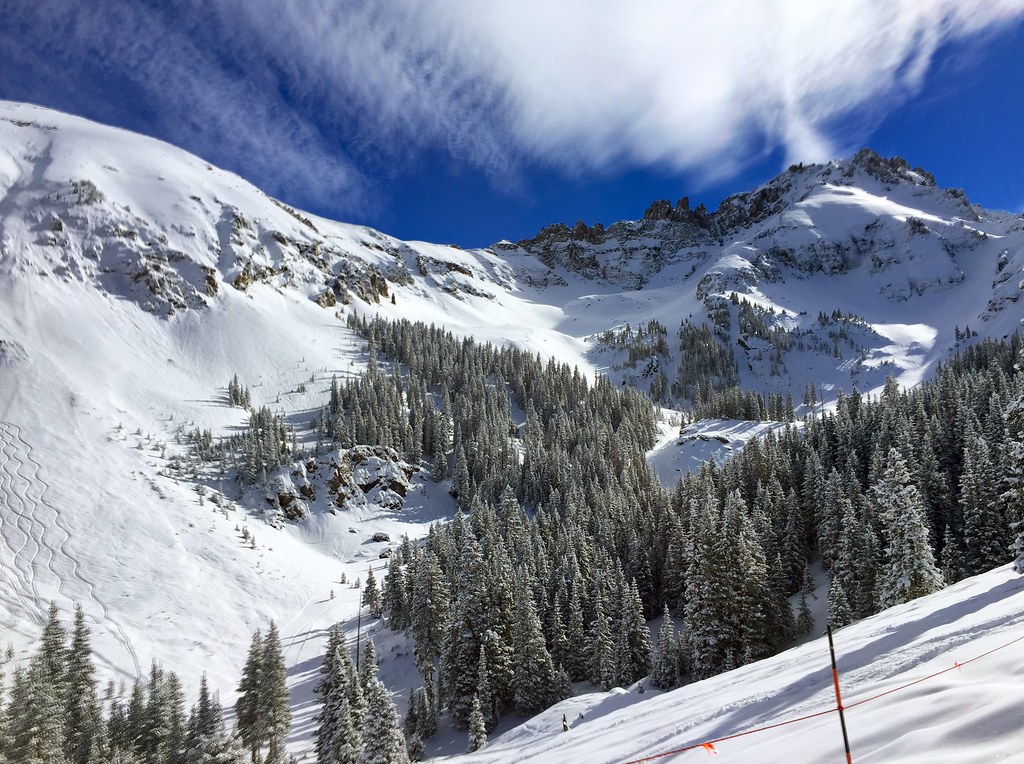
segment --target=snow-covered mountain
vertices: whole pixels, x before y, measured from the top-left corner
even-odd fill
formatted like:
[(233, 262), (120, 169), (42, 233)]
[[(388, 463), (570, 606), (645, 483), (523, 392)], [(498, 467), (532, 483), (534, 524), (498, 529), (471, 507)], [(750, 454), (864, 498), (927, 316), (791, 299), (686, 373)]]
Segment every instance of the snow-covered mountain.
[[(208, 476), (193, 479), (171, 466), (194, 427), (225, 436), (243, 426), (249, 414), (228, 404), (227, 384), (237, 374), (254, 401), (284, 415), (305, 445), (313, 445), (310, 425), (333, 381), (366, 367), (365, 347), (343, 320), (353, 312), (440, 323), (457, 334), (518, 346), (646, 387), (661, 373), (671, 386), (689, 359), (676, 338), (681, 326), (709, 327), (725, 353), (736, 359), (737, 383), (761, 391), (791, 391), (798, 404), (804, 388), (877, 390), (889, 374), (912, 386), (955, 350), (966, 326), (981, 336), (1005, 337), (1018, 326), (1024, 261), (1024, 219), (971, 205), (962, 192), (937, 188), (927, 173), (865, 151), (847, 161), (793, 168), (754, 191), (729, 198), (714, 212), (659, 201), (640, 220), (603, 227), (551, 226), (529, 241), (474, 250), (398, 240), (371, 229), (326, 220), (283, 205), (236, 176), (162, 142), (37, 107), (0, 102), (0, 505), (0, 626), (21, 646), (36, 636), (49, 600), (81, 602), (94, 624), (97, 653), (109, 674), (138, 675), (153, 657), (177, 668), (190, 687), (205, 668), (214, 687), (233, 687), (251, 630), (275, 618), (285, 639), (297, 712), (296, 747), (310, 732), (312, 683), (326, 626), (354, 617), (358, 591), (342, 583), (383, 567), (374, 533), (422, 535), (431, 521), (451, 515), (454, 506), (445, 489), (384, 454), (330, 454), (279, 479), (271, 496)], [(386, 474), (406, 482), (338, 511), (337, 493), (356, 465), (376, 487)], [(401, 691), (413, 666), (405, 643), (382, 634), (382, 677)], [(658, 464), (684, 464), (673, 456), (675, 429), (666, 424)], [(641, 341), (621, 330), (652, 322), (664, 328)], [(294, 500), (309, 508), (296, 522), (280, 520)], [(652, 344), (631, 361), (629, 345)]]

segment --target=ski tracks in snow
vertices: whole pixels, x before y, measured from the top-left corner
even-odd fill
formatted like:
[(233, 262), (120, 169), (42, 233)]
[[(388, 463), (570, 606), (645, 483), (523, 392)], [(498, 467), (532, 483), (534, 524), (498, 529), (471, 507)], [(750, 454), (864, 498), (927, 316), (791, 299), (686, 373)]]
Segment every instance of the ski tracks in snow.
[[(25, 441), (18, 426), (0, 421), (0, 538), (9, 551), (10, 565), (0, 568), (0, 601), (12, 610), (26, 613), (41, 625), (45, 623), (47, 604), (39, 589), (40, 584), (52, 583), (66, 600), (92, 604), (100, 614), (98, 624), (108, 629), (132, 663), (135, 677), (141, 676), (141, 667), (135, 650), (121, 626), (112, 618), (106, 605), (97, 595), (95, 584), (85, 575), (79, 562), (70, 549), (72, 534), (62, 514), (45, 498), (51, 486), (41, 475), (42, 465), (34, 458), (31, 445)], [(117, 663), (97, 653), (99, 659), (115, 670), (124, 673)], [(77, 583), (75, 594), (69, 593), (68, 585)]]

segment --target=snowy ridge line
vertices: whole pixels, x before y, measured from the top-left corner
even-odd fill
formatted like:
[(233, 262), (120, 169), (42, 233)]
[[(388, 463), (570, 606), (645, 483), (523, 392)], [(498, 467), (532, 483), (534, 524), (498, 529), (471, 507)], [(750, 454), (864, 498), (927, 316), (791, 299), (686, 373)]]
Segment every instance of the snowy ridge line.
[[(640, 758), (628, 760), (622, 764), (641, 764), (677, 754), (703, 748), (709, 752), (717, 753), (714, 748), (714, 744), (798, 723), (830, 714), (836, 713), (841, 709), (837, 706), (806, 715), (724, 736), (695, 743), (682, 747)], [(954, 665), (868, 697), (842, 705), (844, 711), (873, 701), (932, 679), (982, 659), (1024, 640), (1024, 635), (964, 661), (954, 661)]]

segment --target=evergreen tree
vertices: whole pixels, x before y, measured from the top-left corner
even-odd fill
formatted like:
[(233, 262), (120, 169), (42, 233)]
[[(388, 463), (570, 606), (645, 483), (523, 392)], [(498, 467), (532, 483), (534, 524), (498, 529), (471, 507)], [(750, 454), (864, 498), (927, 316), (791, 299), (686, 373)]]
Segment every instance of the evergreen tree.
[(0, 660), (0, 764), (8, 764), (9, 735), (8, 714), (9, 711), (7, 703), (6, 690), (6, 678), (4, 670), (5, 661)]
[[(1019, 573), (1024, 573), (1024, 394), (1020, 394), (1007, 408), (1005, 414), (1007, 429), (1004, 476), (1001, 485), (1000, 501), (1005, 518), (1016, 537), (1011, 547), (1011, 551), (1016, 558), (1014, 562), (1014, 570)], [(1024, 353), (1015, 368), (1019, 373), (1024, 369)]]
[(359, 683), (364, 693), (368, 691), (368, 688), (371, 681), (378, 676), (378, 668), (375, 645), (371, 637), (366, 637), (360, 662), (359, 677)]
[(941, 573), (936, 567), (933, 554), (929, 543), (924, 504), (916, 487), (912, 484), (906, 463), (896, 448), (890, 448), (883, 473), (869, 491), (869, 499), (881, 523), (886, 544), (885, 555), (886, 561), (879, 580), (879, 597), (881, 605), (885, 607), (903, 603), (938, 590), (943, 584)]
[(237, 738), (225, 730), (221, 707), (219, 703), (210, 693), (205, 672), (201, 678), (198, 702), (193, 706), (188, 722), (183, 756), (181, 760), (185, 764), (243, 764), (250, 757)]
[(388, 691), (378, 677), (374, 676), (370, 681), (366, 694), (367, 705), (364, 726), (364, 742), (359, 764), (408, 764), (408, 755), (404, 738), (401, 731), (397, 712)]
[[(464, 727), (468, 722), (473, 697), (477, 694), (478, 685), (477, 670), (484, 637), (488, 630), (487, 613), (488, 600), (486, 571), (483, 558), (478, 542), (470, 529), (464, 528), (460, 553), (457, 560), (458, 569), (454, 590), (454, 600), (440, 659), (440, 684), (442, 701), (450, 709), (457, 724)], [(462, 522), (458, 519), (454, 522), (461, 526)]]
[(432, 737), (437, 733), (438, 727), (437, 699), (434, 691), (433, 672), (429, 672), (424, 675), (424, 686), (417, 696), (420, 702), (418, 708), (417, 714), (420, 734), (424, 740)]
[(394, 630), (403, 630), (409, 625), (410, 615), (408, 607), (408, 594), (405, 573), (397, 555), (390, 558), (387, 575), (384, 580), (383, 589), (381, 598), (383, 611), (388, 614), (390, 628)]
[(124, 748), (140, 754), (143, 752), (147, 733), (147, 713), (146, 690), (141, 680), (137, 679), (133, 682), (132, 692), (126, 709), (125, 732), (128, 745)]
[(380, 618), (383, 613), (383, 601), (372, 568), (370, 566), (363, 588), (362, 605), (367, 607), (374, 618)]
[(468, 752), (472, 753), (483, 748), (486, 744), (487, 740), (487, 731), (484, 716), (481, 710), (481, 706), (478, 698), (474, 696), (469, 719), (469, 737)]
[(829, 588), (827, 605), (828, 607), (828, 621), (832, 627), (838, 629), (852, 622), (853, 617), (847, 597), (840, 581), (833, 579)]
[(51, 603), (39, 648), (33, 657), (26, 672), (17, 672), (9, 706), (10, 712), (10, 759), (19, 764), (68, 764), (64, 752), (65, 720), (64, 715), (67, 693), (67, 658), (66, 633), (60, 623), (56, 605)]
[(186, 732), (183, 706), (184, 700), (179, 680), (173, 672), (165, 674), (161, 667), (154, 662), (151, 668), (150, 680), (145, 711), (145, 723), (141, 746), (141, 751), (145, 760), (154, 764), (161, 764), (167, 761), (174, 761), (180, 754), (184, 744)]
[(600, 578), (595, 581), (594, 610), (594, 616), (590, 627), (589, 640), (591, 660), (590, 665), (590, 680), (604, 690), (612, 689), (615, 679), (614, 648), (609, 617), (605, 613), (603, 596)]
[(814, 626), (813, 616), (810, 610), (805, 593), (801, 592), (799, 609), (795, 628), (796, 636), (802, 636), (810, 633)]
[[(529, 715), (535, 714), (557, 700), (555, 696), (555, 668), (546, 646), (541, 626), (531, 594), (525, 585), (520, 585), (516, 595), (516, 622), (518, 626), (515, 637), (515, 672), (513, 682), (515, 708)], [(474, 696), (473, 703), (479, 709), (480, 701), (478, 696)]]
[(649, 673), (651, 648), (650, 641), (650, 633), (644, 617), (643, 606), (636, 583), (632, 581), (625, 591), (617, 624), (618, 630), (615, 642), (615, 663), (618, 683), (624, 686), (631, 685)]
[(726, 562), (721, 556), (723, 550), (730, 542), (720, 545), (715, 542), (719, 535), (717, 501), (709, 481), (706, 477), (690, 504), (690, 544), (686, 583), (686, 649), (694, 677), (701, 680), (723, 671), (725, 659), (724, 652), (730, 644), (735, 648), (738, 640), (731, 621), (721, 621), (721, 615), (726, 614), (729, 607), (728, 598), (732, 596), (725, 570)]
[(259, 687), (259, 725), (264, 742), (269, 746), (268, 761), (275, 761), (283, 756), (285, 741), (291, 726), (291, 703), (287, 683), (287, 674), (281, 642), (276, 624), (272, 621), (263, 642), (260, 661), (261, 667)]
[(342, 640), (335, 639), (333, 657), (328, 661), (325, 656), (325, 667), (329, 667), (330, 674), (322, 679), (319, 690), (323, 698), (322, 710), (317, 719), (319, 725), (314, 735), (317, 764), (358, 764), (362, 748), (361, 719), (354, 718), (351, 699), (354, 674)]
[(667, 604), (663, 612), (663, 620), (658, 632), (657, 643), (653, 668), (652, 679), (654, 686), (663, 689), (670, 689), (678, 683), (677, 668), (676, 640), (674, 625)]
[(71, 764), (88, 764), (94, 745), (98, 744), (102, 727), (102, 716), (97, 696), (90, 642), (90, 635), (81, 606), (76, 606), (73, 630), (67, 665), (67, 693), (64, 712), (65, 728), (64, 755)]
[(240, 738), (250, 752), (253, 764), (258, 764), (260, 746), (265, 738), (260, 724), (261, 704), (260, 694), (262, 683), (264, 642), (259, 628), (253, 634), (245, 663), (243, 667), (241, 679), (237, 689), (239, 696), (235, 706), (237, 730)]
[(414, 651), (418, 664), (433, 664), (439, 656), (449, 614), (450, 592), (436, 554), (428, 549), (415, 566), (415, 577), (411, 599), (410, 627), (415, 641)]
[(987, 444), (980, 436), (970, 433), (966, 437), (964, 456), (964, 471), (961, 477), (960, 498), (964, 521), (964, 534), (967, 567), (973, 574), (981, 573), (1007, 561), (1008, 532), (997, 500), (995, 481)]
[(953, 584), (965, 578), (965, 561), (958, 542), (951, 525), (947, 525), (943, 537), (942, 560), (942, 575), (946, 584)]

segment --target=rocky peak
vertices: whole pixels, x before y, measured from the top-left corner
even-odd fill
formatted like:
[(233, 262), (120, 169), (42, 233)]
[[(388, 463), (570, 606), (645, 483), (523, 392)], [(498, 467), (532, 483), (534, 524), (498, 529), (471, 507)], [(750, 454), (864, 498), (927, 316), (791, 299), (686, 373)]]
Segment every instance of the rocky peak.
[(932, 187), (936, 186), (934, 177), (931, 173), (921, 168), (912, 168), (906, 160), (898, 156), (885, 158), (865, 146), (853, 158), (846, 163), (851, 169), (858, 169), (884, 183), (892, 184), (903, 183)]

